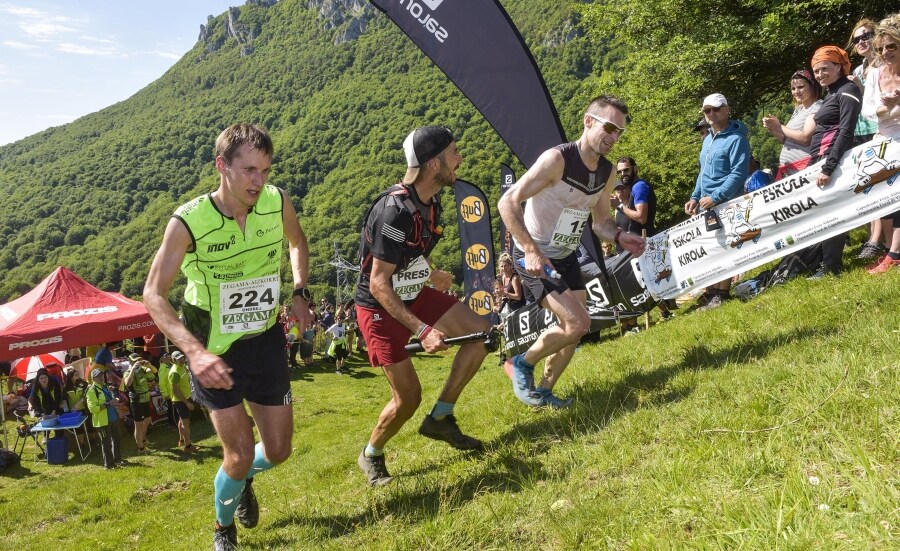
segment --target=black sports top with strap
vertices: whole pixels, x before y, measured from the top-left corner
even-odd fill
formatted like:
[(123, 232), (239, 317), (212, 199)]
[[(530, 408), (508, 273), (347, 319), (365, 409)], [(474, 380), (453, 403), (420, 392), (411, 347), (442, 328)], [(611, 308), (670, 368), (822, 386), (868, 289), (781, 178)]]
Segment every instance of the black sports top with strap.
[(434, 196), (430, 204), (426, 204), (421, 201), (412, 185), (398, 183), (378, 196), (364, 217), (359, 250), (360, 271), (355, 298), (356, 304), (368, 308), (383, 308), (370, 292), (370, 280), (373, 257), (396, 265), (392, 279), (393, 288), (405, 303), (412, 303), (431, 274), (426, 259), (442, 236), (442, 228), (439, 224), (442, 211), (438, 195)]

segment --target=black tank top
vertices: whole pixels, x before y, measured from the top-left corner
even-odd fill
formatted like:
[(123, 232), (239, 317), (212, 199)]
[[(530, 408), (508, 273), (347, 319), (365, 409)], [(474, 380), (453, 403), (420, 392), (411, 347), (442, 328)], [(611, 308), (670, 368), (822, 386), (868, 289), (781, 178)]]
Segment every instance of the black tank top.
[(584, 163), (581, 157), (577, 142), (569, 142), (555, 147), (563, 156), (565, 164), (562, 180), (577, 189), (588, 195), (599, 193), (606, 185), (612, 170), (612, 163), (604, 157), (599, 158), (597, 169), (592, 171)]

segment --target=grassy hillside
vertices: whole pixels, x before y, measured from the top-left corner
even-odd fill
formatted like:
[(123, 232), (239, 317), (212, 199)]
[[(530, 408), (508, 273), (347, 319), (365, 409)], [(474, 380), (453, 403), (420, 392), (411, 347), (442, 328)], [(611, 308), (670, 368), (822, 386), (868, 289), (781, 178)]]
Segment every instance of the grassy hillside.
[[(238, 529), (242, 543), (257, 549), (514, 549), (518, 550), (643, 549), (896, 549), (900, 536), (900, 434), (897, 404), (900, 382), (893, 346), (899, 326), (900, 271), (876, 279), (856, 270), (837, 280), (812, 283), (799, 279), (745, 304), (734, 301), (712, 312), (684, 314), (640, 334), (582, 346), (558, 387), (559, 394), (576, 396), (573, 410), (534, 412), (518, 404), (495, 358), (490, 356), (462, 396), (456, 412), (463, 428), (488, 442), (484, 455), (467, 455), (418, 436), (415, 429), (446, 377), (450, 356), (423, 356), (415, 359), (424, 389), (423, 408), (387, 447), (387, 460), (396, 484), (377, 490), (367, 488), (355, 461), (389, 392), (384, 377), (352, 359), (353, 376), (339, 376), (322, 366), (294, 377), (295, 453), (282, 467), (258, 477), (255, 486), (262, 507), (261, 524), (253, 530)], [(211, 483), (222, 453), (208, 422), (196, 417), (193, 428), (205, 452), (187, 459), (171, 450), (177, 436), (159, 425), (150, 432), (157, 449), (151, 456), (134, 457), (134, 444), (126, 441), (126, 454), (135, 465), (109, 472), (101, 469), (96, 449), (84, 464), (77, 460), (51, 467), (27, 455), (23, 464), (0, 475), (0, 530), (9, 549), (209, 548), (213, 518)]]

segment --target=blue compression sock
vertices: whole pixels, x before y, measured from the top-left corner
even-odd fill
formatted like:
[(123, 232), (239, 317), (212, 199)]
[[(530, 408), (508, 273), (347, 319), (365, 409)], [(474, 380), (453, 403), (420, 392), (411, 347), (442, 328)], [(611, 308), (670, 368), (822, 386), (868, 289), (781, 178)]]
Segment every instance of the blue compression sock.
[(451, 414), (453, 414), (455, 404), (451, 403), (444, 402), (437, 400), (431, 412), (431, 415), (434, 419), (439, 421)]
[(216, 519), (220, 526), (228, 526), (232, 524), (234, 520), (234, 515), (240, 501), (240, 497), (245, 484), (245, 479), (235, 480), (228, 476), (224, 469), (224, 466), (221, 466), (214, 480)]
[(264, 455), (262, 442), (256, 444), (255, 449), (255, 457), (246, 478), (252, 478), (257, 474), (274, 467), (275, 465), (268, 461)]
[(514, 362), (519, 364), (521, 366), (533, 370), (535, 366), (525, 360), (525, 353), (523, 353), (518, 355), (514, 358)]
[(368, 457), (375, 457), (384, 455), (383, 449), (374, 448), (371, 444), (367, 444), (366, 449), (365, 447), (364, 455)]

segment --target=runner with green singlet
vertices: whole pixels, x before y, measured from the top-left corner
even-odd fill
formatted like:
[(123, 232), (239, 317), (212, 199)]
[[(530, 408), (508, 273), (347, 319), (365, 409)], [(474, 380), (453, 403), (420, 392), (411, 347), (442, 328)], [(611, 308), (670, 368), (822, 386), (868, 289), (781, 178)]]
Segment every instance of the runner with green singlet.
[[(163, 241), (154, 259), (144, 291), (144, 303), (159, 328), (185, 354), (194, 379), (193, 398), (207, 407), (223, 448), (224, 461), (214, 481), (216, 518), (213, 547), (219, 551), (237, 548), (235, 517), (249, 529), (258, 523), (259, 509), (251, 484), (253, 476), (289, 458), (293, 431), (292, 401), (283, 330), (277, 320), (280, 297), (282, 240), (288, 237), (293, 287), (292, 309), (297, 320), (306, 327), (310, 316), (308, 290), (304, 287), (308, 273), (308, 246), (294, 208), (286, 193), (266, 184), (275, 148), (264, 129), (240, 123), (223, 131), (216, 140), (216, 168), (220, 176), (219, 187), (212, 193), (193, 200), (178, 208), (167, 226)], [(167, 299), (168, 293), (180, 270), (188, 279), (184, 295), (184, 324)], [(263, 442), (256, 444), (252, 425), (243, 403), (246, 399)]]

